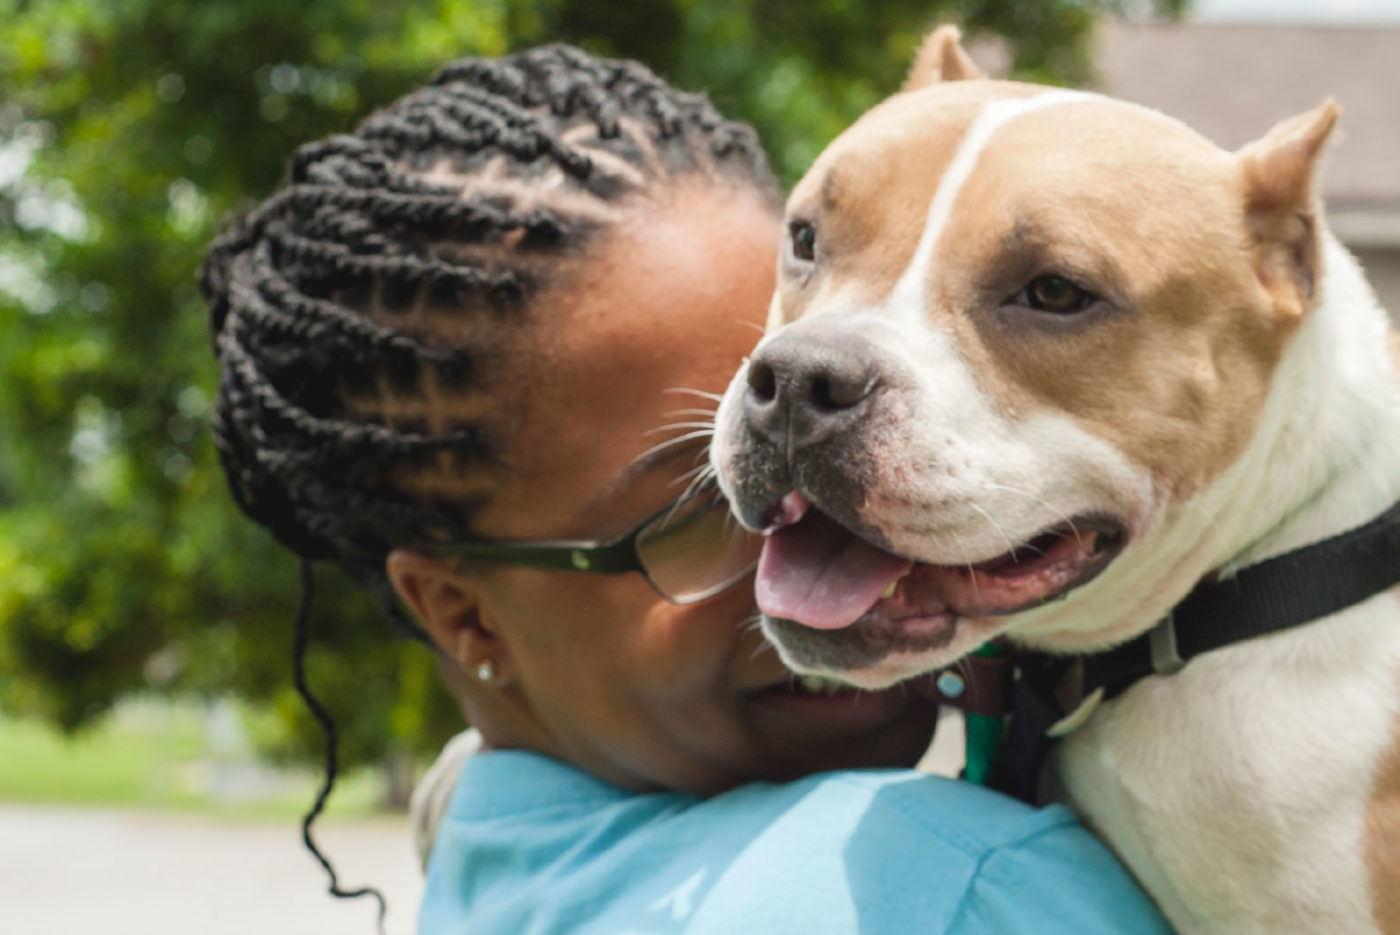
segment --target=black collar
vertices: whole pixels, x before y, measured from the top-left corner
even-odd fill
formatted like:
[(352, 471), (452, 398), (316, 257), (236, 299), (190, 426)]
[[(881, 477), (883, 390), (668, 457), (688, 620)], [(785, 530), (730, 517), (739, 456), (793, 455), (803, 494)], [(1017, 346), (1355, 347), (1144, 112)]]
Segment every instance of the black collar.
[(1154, 628), (1136, 639), (1084, 660), (1084, 694), (1103, 687), (1105, 700), (1116, 696), (1147, 675), (1172, 673), (1203, 653), (1330, 616), (1400, 583), (1400, 506), (1399, 502), (1371, 522), (1341, 534), (1245, 568), (1229, 578), (1203, 581)]
[[(1158, 625), (1141, 636), (1103, 653), (1083, 657), (1083, 698), (1102, 687), (1105, 699), (1117, 696), (1145, 676), (1172, 673), (1203, 653), (1327, 617), (1400, 584), (1400, 506), (1399, 502), (1371, 522), (1341, 534), (1245, 568), (1229, 578), (1203, 581)], [(1071, 659), (1020, 653), (1011, 698), (1012, 715), (993, 771), (992, 786), (1034, 803), (1041, 765), (1054, 740), (1045, 732), (1066, 714), (1056, 700), (1055, 690), (1073, 663)]]

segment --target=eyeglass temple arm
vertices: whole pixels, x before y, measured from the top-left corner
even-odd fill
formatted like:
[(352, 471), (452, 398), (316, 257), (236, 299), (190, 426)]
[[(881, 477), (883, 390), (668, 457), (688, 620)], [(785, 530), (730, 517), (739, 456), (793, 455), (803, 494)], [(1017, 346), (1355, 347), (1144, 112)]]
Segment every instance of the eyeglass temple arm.
[(600, 543), (587, 541), (540, 543), (457, 543), (435, 549), (440, 554), (467, 559), (507, 561), (511, 564), (550, 570), (569, 570), (603, 574), (621, 574), (641, 569), (632, 538), (613, 543)]

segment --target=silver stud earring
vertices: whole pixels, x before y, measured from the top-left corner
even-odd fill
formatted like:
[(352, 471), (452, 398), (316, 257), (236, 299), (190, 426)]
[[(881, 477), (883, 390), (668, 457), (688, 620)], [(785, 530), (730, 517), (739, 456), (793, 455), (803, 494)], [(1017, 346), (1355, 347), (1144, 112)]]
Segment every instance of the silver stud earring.
[(491, 682), (495, 677), (494, 663), (488, 659), (480, 662), (476, 668), (476, 675), (479, 681), (486, 683)]

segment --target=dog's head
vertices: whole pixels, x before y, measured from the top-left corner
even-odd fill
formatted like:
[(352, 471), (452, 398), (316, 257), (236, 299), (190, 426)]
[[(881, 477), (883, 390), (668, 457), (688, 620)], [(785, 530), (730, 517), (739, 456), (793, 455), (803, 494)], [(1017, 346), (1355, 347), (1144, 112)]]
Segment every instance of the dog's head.
[(769, 533), (756, 587), (765, 628), (790, 665), (876, 687), (944, 664), (1000, 633), (1037, 631), (1036, 643), (1053, 647), (1059, 629), (1075, 650), (1117, 641), (1152, 622), (1106, 619), (1086, 633), (1078, 595), (1110, 590), (1117, 560), (1175, 505), (1211, 484), (1236, 459), (1254, 432), (1276, 365), (1310, 305), (1319, 263), (1312, 167), (1338, 115), (1333, 102), (1280, 125), (1256, 143), (1230, 154), (1160, 113), (1104, 97), (982, 78), (946, 26), (928, 37), (905, 89), (862, 117), (823, 153), (789, 199), (786, 245), (767, 335), (734, 380), (719, 409), (711, 460), (741, 522)]

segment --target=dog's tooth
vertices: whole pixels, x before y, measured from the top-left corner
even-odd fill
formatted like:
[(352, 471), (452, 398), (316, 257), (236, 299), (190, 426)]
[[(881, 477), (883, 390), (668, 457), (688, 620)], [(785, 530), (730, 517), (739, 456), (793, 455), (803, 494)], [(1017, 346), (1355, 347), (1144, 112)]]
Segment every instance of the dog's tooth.
[(901, 579), (896, 579), (890, 583), (880, 595), (881, 599), (891, 599), (895, 594)]

